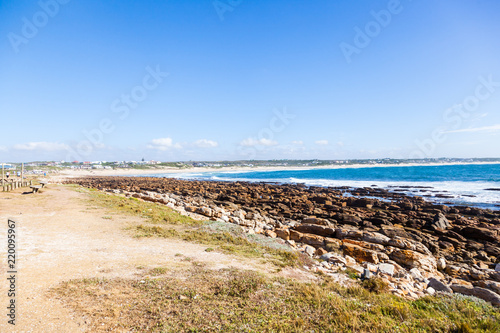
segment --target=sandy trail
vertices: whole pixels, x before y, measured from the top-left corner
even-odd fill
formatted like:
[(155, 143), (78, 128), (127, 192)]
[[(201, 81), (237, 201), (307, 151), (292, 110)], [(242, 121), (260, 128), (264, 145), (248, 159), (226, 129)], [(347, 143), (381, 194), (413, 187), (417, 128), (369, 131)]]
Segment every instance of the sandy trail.
[[(116, 214), (102, 208), (90, 206), (85, 200), (85, 194), (76, 192), (64, 186), (50, 185), (39, 194), (21, 194), (27, 189), (19, 189), (8, 193), (0, 192), (0, 242), (2, 243), (0, 255), (2, 277), (0, 285), (0, 306), (2, 313), (0, 317), (0, 332), (84, 332), (88, 329), (84, 318), (79, 318), (59, 301), (48, 294), (47, 290), (63, 281), (78, 278), (105, 277), (105, 278), (124, 277), (136, 278), (147, 269), (160, 266), (170, 268), (192, 265), (181, 259), (189, 257), (212, 268), (234, 267), (267, 271), (273, 268), (248, 259), (242, 260), (235, 257), (214, 252), (205, 252), (206, 246), (175, 240), (155, 238), (133, 238), (131, 233), (125, 228), (144, 222), (140, 218)], [(17, 306), (16, 327), (7, 323), (6, 308), (8, 304), (6, 263), (7, 221), (9, 217), (17, 222), (17, 259), (18, 279), (16, 283), (17, 295), (16, 302)]]

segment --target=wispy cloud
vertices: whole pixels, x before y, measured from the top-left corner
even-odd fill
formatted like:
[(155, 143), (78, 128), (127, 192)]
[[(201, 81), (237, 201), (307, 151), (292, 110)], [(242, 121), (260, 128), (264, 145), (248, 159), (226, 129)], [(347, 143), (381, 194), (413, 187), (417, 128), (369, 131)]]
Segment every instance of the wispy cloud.
[(240, 145), (243, 146), (247, 146), (247, 147), (260, 145), (265, 146), (273, 146), (278, 145), (278, 141), (277, 143), (276, 141), (264, 138), (258, 139), (250, 138), (248, 138), (240, 142)]
[(329, 141), (328, 143), (328, 140), (319, 140), (314, 142), (316, 143), (314, 144), (319, 145), (328, 145)]
[(291, 144), (296, 145), (303, 145), (303, 141), (299, 140), (295, 141), (292, 141)]
[(66, 144), (54, 142), (28, 142), (30, 143), (16, 144), (12, 147), (14, 150), (35, 151), (33, 150), (42, 151), (53, 151), (66, 150), (70, 147)]
[(178, 143), (174, 143), (172, 139), (173, 138), (160, 138), (156, 139), (152, 139), (151, 144), (147, 145), (147, 148), (152, 149), (160, 150), (161, 151), (165, 151), (171, 149), (179, 149), (183, 147)]
[(194, 142), (193, 145), (200, 148), (214, 148), (218, 146), (218, 142), (206, 139), (201, 139)]
[(0, 151), (7, 151), (8, 150), (7, 147), (3, 146), (0, 146)]
[(459, 133), (474, 132), (499, 131), (500, 129), (500, 124), (496, 124), (496, 125), (480, 127), (476, 128), (460, 129), (456, 130), (446, 131), (443, 133)]

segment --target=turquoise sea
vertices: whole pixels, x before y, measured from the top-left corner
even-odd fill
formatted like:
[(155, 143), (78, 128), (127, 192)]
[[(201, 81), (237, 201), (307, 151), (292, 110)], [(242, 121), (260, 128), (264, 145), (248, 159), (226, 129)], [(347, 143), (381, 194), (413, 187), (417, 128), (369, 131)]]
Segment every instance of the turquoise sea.
[(172, 177), (184, 179), (214, 180), (221, 181), (238, 181), (292, 183), (303, 183), (307, 185), (334, 187), (347, 186), (355, 188), (364, 187), (376, 187), (396, 190), (400, 193), (422, 196), (431, 201), (456, 205), (469, 205), (500, 210), (500, 164), (479, 164), (477, 165), (408, 166), (394, 167), (369, 167), (299, 170), (261, 171), (227, 172), (187, 173), (175, 174), (156, 174), (157, 177)]

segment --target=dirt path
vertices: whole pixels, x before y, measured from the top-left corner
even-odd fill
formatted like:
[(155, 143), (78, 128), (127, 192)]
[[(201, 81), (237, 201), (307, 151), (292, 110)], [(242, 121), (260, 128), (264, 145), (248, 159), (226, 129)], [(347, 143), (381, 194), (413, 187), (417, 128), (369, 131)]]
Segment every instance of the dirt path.
[[(84, 332), (87, 328), (84, 319), (75, 316), (56, 299), (50, 297), (47, 292), (49, 288), (69, 279), (99, 277), (133, 277), (144, 273), (144, 268), (164, 267), (171, 268), (190, 264), (182, 259), (188, 257), (214, 268), (234, 267), (267, 271), (269, 268), (255, 261), (239, 259), (235, 257), (213, 252), (205, 252), (206, 246), (168, 239), (150, 238), (137, 239), (132, 237), (126, 227), (139, 223), (145, 223), (139, 218), (113, 214), (101, 208), (91, 206), (84, 201), (85, 195), (62, 186), (51, 185), (40, 194), (23, 194), (21, 189), (8, 193), (0, 192), (0, 236), (1, 250), (0, 255), (2, 276), (0, 286), (0, 305), (1, 311), (0, 332)], [(17, 223), (17, 266), (18, 270), (17, 293), (17, 315), (15, 328), (7, 323), (6, 308), (8, 304), (6, 264), (7, 218), (14, 219)]]

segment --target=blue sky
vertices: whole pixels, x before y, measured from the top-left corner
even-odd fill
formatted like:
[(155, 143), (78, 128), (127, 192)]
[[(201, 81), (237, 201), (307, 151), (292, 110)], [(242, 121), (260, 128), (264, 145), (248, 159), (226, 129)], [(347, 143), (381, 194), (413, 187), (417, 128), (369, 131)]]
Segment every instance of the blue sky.
[(165, 161), (190, 160), (313, 158), (323, 159), (437, 157), (499, 157), (500, 135), (500, 2), (492, 0), (394, 1), (295, 1), (259, 0), (179, 1), (41, 0), (41, 1), (0, 1), (0, 106), (2, 121), (0, 161), (58, 160), (138, 160), (142, 158)]

